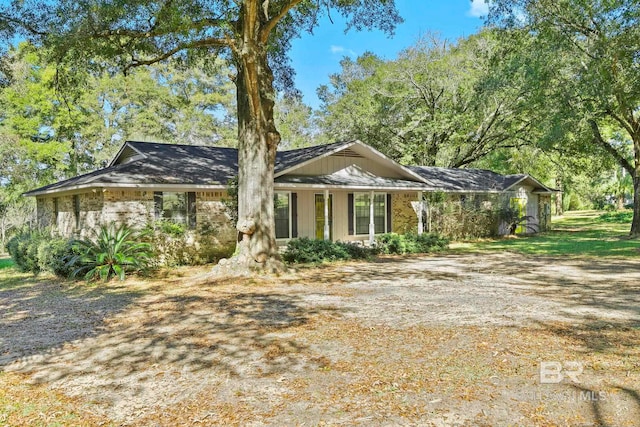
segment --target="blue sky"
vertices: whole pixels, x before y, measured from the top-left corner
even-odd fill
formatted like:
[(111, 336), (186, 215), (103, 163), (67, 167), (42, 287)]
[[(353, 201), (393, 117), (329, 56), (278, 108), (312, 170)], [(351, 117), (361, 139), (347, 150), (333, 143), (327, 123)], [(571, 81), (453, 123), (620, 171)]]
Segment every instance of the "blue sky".
[(394, 37), (390, 38), (378, 31), (370, 32), (351, 32), (344, 34), (345, 25), (339, 16), (332, 16), (333, 24), (326, 18), (320, 22), (313, 35), (306, 34), (300, 39), (293, 41), (290, 55), (296, 74), (296, 86), (303, 94), (305, 103), (316, 109), (320, 103), (316, 95), (317, 86), (328, 83), (329, 75), (340, 71), (339, 61), (346, 56), (355, 58), (364, 53), (370, 51), (386, 59), (394, 59), (400, 51), (412, 45), (422, 33), (432, 32), (448, 39), (454, 40), (477, 32), (483, 24), (482, 18), (487, 12), (485, 0), (396, 0), (396, 4), (405, 22), (398, 26)]

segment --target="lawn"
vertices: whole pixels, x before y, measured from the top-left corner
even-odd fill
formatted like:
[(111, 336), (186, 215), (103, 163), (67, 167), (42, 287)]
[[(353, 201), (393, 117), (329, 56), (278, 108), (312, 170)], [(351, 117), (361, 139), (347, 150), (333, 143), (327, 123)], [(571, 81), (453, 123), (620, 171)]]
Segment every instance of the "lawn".
[(0, 270), (1, 270), (13, 267), (14, 265), (13, 261), (9, 258), (5, 258), (0, 255)]
[[(510, 248), (507, 254), (500, 245), (519, 244), (533, 249), (535, 242), (551, 242), (558, 232), (581, 240), (593, 233), (614, 236), (626, 226), (589, 215), (570, 215), (555, 223), (558, 229), (541, 237), (479, 243), (474, 248), (427, 256), (383, 257), (374, 262), (350, 262), (303, 269), (276, 277), (246, 279), (209, 277), (207, 268), (174, 269), (161, 279), (137, 279), (91, 286), (20, 274), (11, 268), (0, 269), (0, 426), (297, 425), (545, 426), (636, 426), (640, 415), (640, 274), (636, 259), (623, 255), (592, 256), (567, 248), (581, 246), (579, 240), (559, 251), (530, 252)], [(541, 383), (540, 370), (543, 362), (559, 363), (570, 374), (578, 363), (577, 383), (566, 376), (556, 383)]]
[(608, 213), (596, 211), (576, 211), (566, 213), (563, 217), (554, 217), (552, 223), (552, 231), (529, 236), (508, 237), (492, 240), (456, 243), (452, 244), (452, 250), (460, 252), (484, 252), (507, 251), (533, 255), (572, 257), (640, 257), (640, 240), (628, 238), (631, 222), (631, 212)]

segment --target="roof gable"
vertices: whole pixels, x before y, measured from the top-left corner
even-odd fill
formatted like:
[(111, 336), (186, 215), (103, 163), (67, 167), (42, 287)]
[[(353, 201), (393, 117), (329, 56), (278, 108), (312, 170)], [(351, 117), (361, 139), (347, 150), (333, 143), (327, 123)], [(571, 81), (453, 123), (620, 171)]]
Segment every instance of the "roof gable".
[[(378, 151), (359, 141), (352, 141), (327, 145), (320, 151), (313, 152), (313, 156), (304, 157), (302, 150), (311, 150), (309, 149), (292, 150), (279, 153), (284, 158), (295, 160), (286, 165), (282, 163), (276, 166), (276, 178), (285, 175), (330, 175), (339, 170), (343, 169), (350, 164), (355, 166), (355, 162), (361, 162), (358, 168), (363, 170), (368, 169), (362, 165), (362, 158), (376, 165), (377, 171), (368, 170), (367, 172), (373, 175), (388, 178), (396, 178), (414, 181), (424, 184), (425, 180), (421, 176), (410, 169), (401, 165)], [(341, 161), (330, 164), (326, 161), (331, 158), (339, 158)]]
[[(383, 154), (359, 141), (347, 141), (330, 144), (277, 152), (275, 170), (276, 183), (283, 184), (334, 185), (395, 188), (419, 188), (426, 191), (481, 192), (507, 191), (519, 184), (533, 186), (536, 192), (549, 193), (554, 191), (528, 175), (512, 175), (504, 176), (491, 171), (474, 169), (451, 169), (400, 165)], [(30, 191), (27, 196), (92, 189), (103, 187), (164, 188), (223, 188), (238, 172), (238, 151), (234, 148), (127, 141), (121, 148), (108, 167)], [(331, 166), (321, 167), (324, 162)]]

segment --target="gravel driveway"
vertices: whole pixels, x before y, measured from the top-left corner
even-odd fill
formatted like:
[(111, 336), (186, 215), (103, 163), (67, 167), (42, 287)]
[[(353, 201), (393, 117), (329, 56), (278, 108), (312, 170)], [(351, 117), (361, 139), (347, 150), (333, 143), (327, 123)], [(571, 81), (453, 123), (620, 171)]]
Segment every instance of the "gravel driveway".
[[(640, 418), (640, 269), (634, 260), (554, 259), (497, 253), (384, 258), (372, 263), (349, 263), (297, 271), (278, 278), (193, 280), (193, 269), (183, 276), (94, 287), (46, 282), (0, 289), (0, 370), (26, 375), (30, 383), (44, 385), (78, 399), (84, 411), (119, 425), (294, 425), (533, 425), (631, 425)], [(539, 362), (547, 360), (579, 360), (584, 367), (585, 382), (557, 384), (557, 388), (547, 388), (536, 379)], [(581, 399), (588, 392), (596, 392), (610, 399)], [(568, 403), (555, 397), (575, 394), (581, 398)]]

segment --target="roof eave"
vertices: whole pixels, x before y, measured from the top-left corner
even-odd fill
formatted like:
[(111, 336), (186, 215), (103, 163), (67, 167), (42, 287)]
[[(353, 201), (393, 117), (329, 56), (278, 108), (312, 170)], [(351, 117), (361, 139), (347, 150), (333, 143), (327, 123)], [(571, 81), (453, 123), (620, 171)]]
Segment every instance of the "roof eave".
[(323, 158), (327, 157), (336, 153), (352, 146), (356, 143), (355, 139), (354, 141), (348, 141), (341, 145), (340, 145), (335, 149), (322, 154), (323, 155), (317, 156), (290, 167), (281, 171), (275, 173), (274, 178), (284, 175), (302, 167)]
[(56, 194), (61, 195), (73, 194), (82, 191), (91, 191), (98, 190), (102, 191), (111, 189), (146, 190), (181, 190), (185, 191), (192, 190), (200, 190), (204, 191), (213, 190), (226, 190), (226, 185), (222, 184), (148, 184), (126, 183), (120, 183), (116, 184), (84, 184), (71, 186), (62, 188), (50, 189), (40, 191), (36, 190), (21, 194), (26, 197), (36, 197)]
[(535, 190), (532, 192), (536, 192), (540, 190), (537, 190), (542, 188), (542, 192), (554, 193), (559, 191), (554, 189), (550, 188), (543, 184), (535, 178), (530, 175), (526, 174), (522, 178), (505, 189), (504, 191), (507, 191), (518, 185), (524, 181), (526, 180), (530, 180), (534, 182), (536, 186), (539, 188)]
[(122, 146), (117, 153), (110, 162), (107, 167), (111, 167), (115, 165), (116, 162), (120, 157), (125, 149), (126, 148), (128, 147), (139, 154), (137, 155), (141, 157), (139, 158), (146, 158), (146, 155), (131, 145), (131, 141), (125, 141)]
[(420, 191), (425, 192), (433, 191), (433, 189), (429, 187), (411, 187), (391, 186), (369, 185), (347, 185), (327, 184), (297, 183), (275, 183), (274, 186), (277, 189), (321, 189), (327, 189), (365, 191), (399, 191), (410, 192), (414, 191), (416, 192)]

